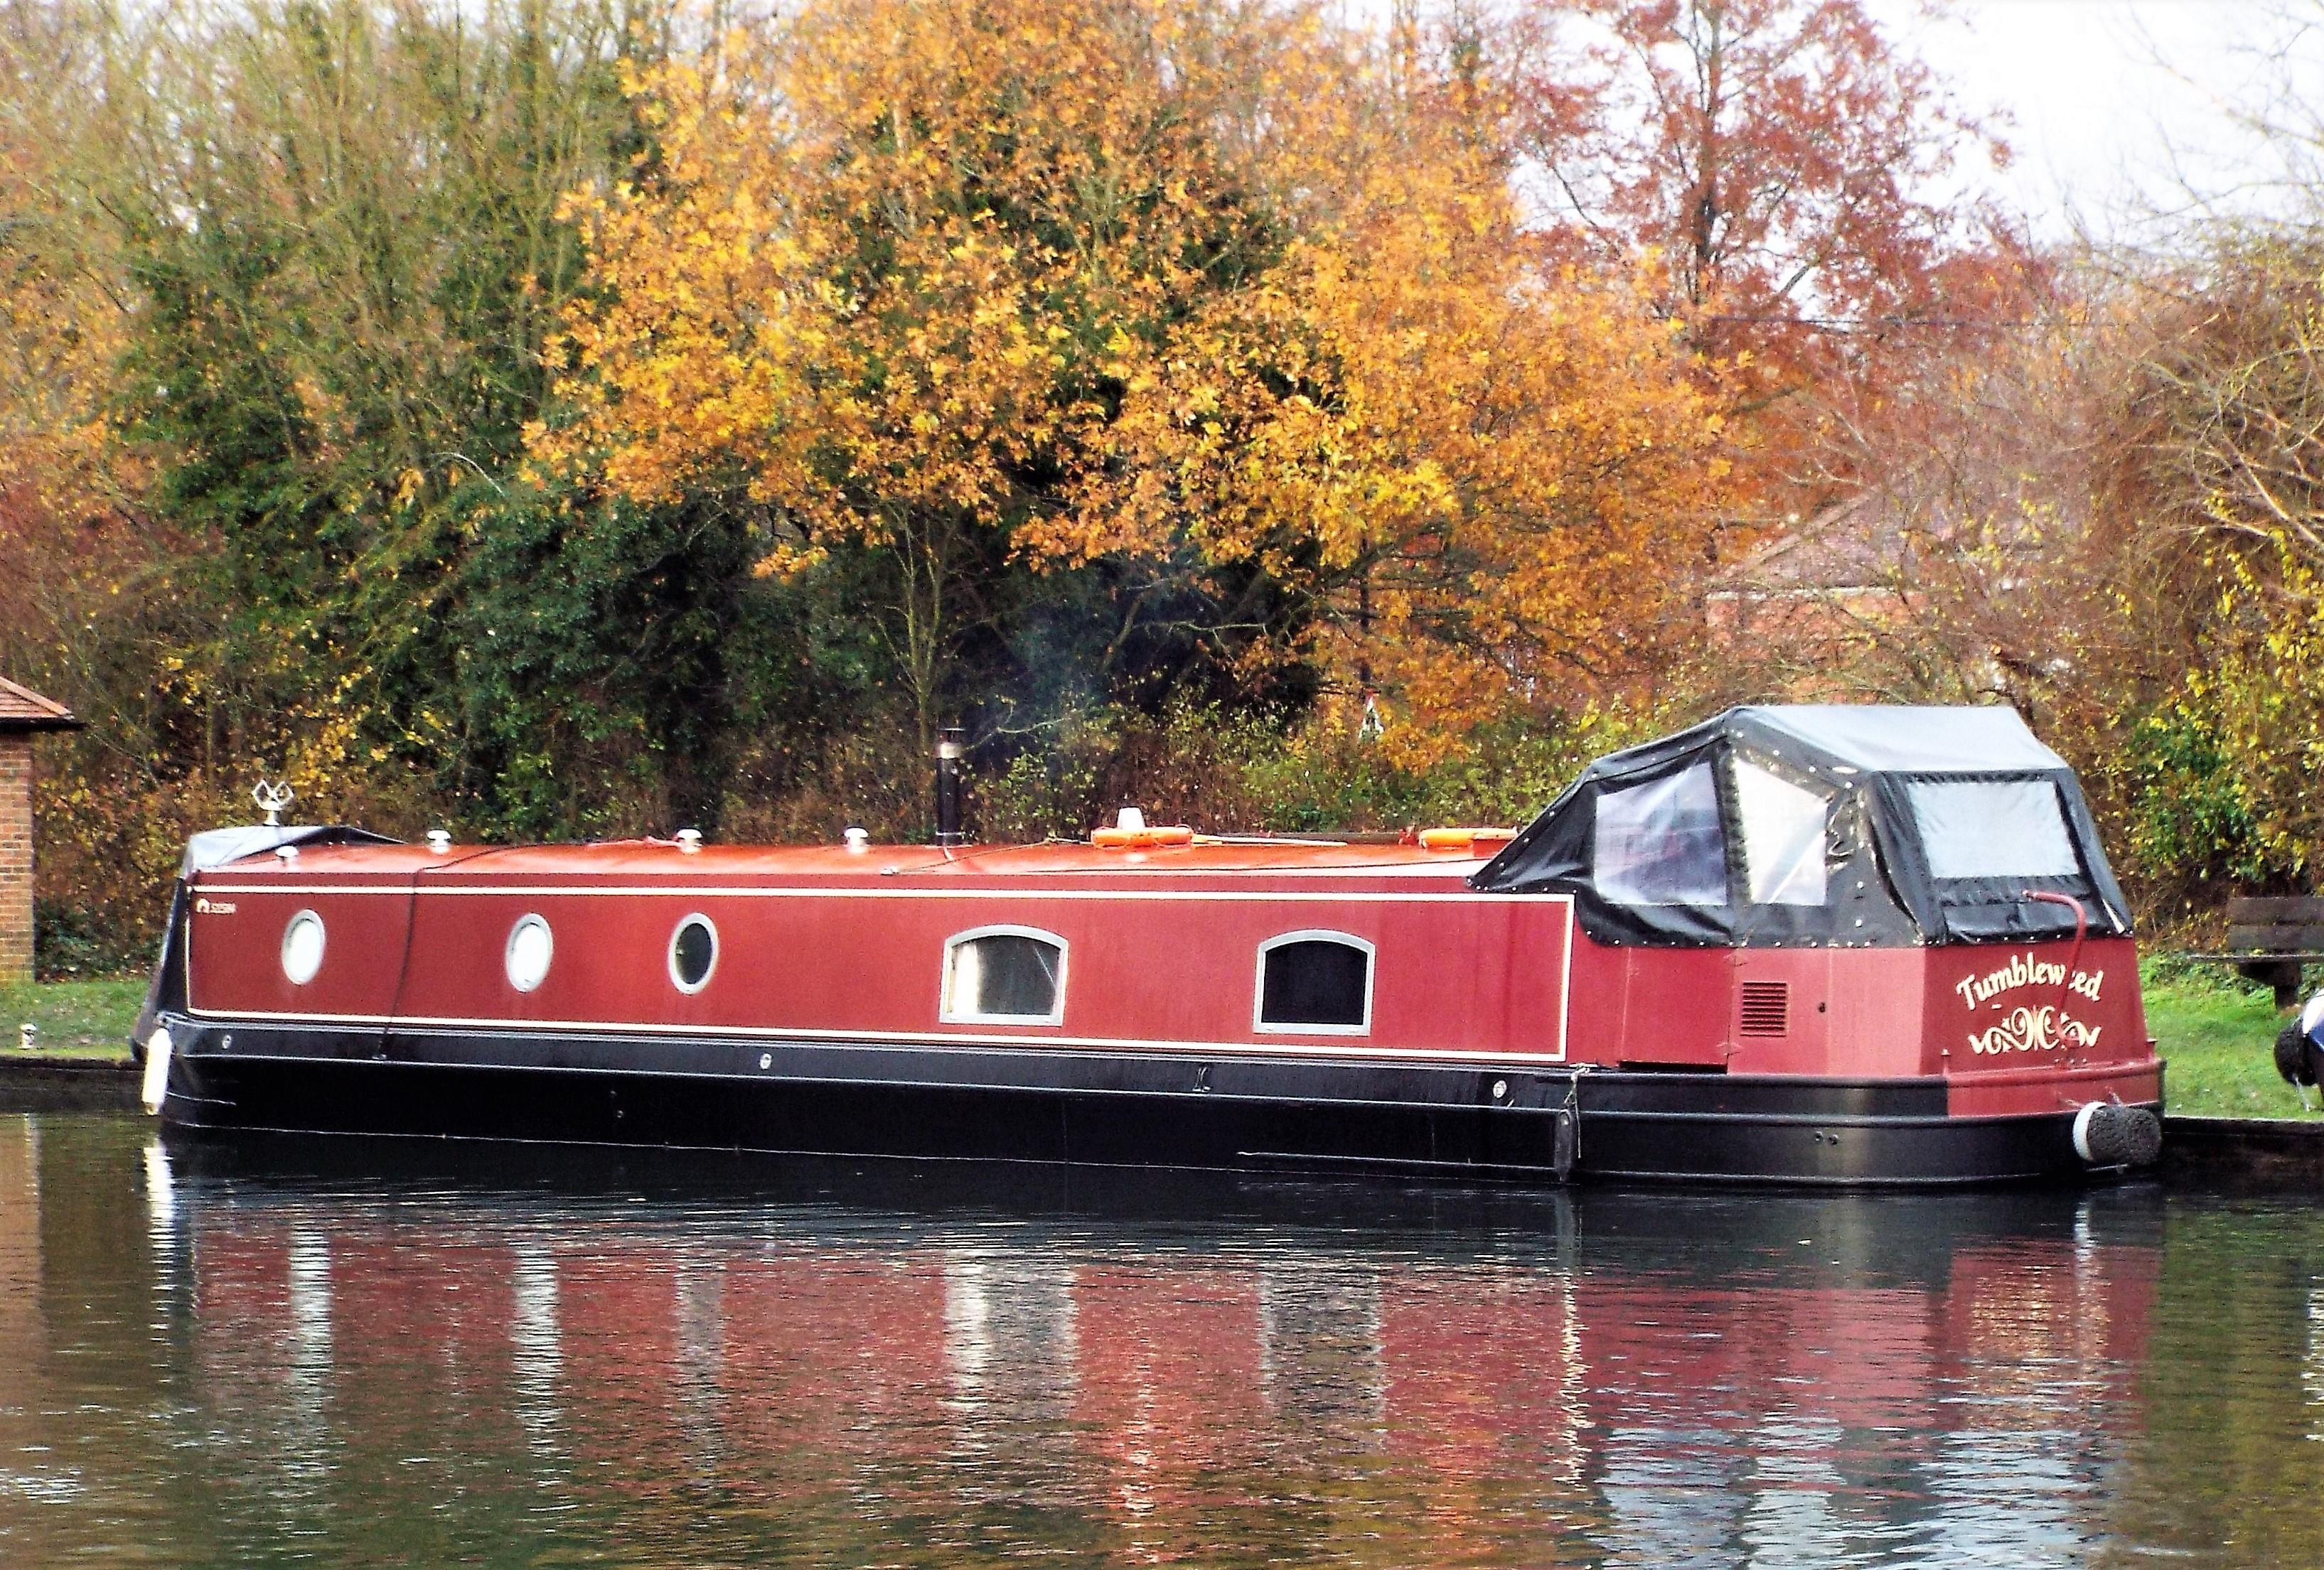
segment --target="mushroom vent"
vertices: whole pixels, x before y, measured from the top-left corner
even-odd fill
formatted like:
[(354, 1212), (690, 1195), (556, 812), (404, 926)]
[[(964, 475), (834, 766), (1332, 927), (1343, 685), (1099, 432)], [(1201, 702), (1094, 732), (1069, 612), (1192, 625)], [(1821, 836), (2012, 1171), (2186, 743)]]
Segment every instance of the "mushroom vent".
[(1788, 1034), (1789, 983), (1782, 981), (1744, 981), (1740, 987), (1739, 1034), (1746, 1037), (1781, 1037)]

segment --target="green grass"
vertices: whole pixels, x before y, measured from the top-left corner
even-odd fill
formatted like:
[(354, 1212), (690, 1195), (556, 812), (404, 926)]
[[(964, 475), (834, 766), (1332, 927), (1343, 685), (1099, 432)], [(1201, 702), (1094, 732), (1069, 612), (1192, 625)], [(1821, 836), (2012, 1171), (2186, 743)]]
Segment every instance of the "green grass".
[[(2192, 971), (2163, 962), (2145, 966), (2144, 994), (2149, 1026), (2169, 1067), (2166, 1081), (2169, 1106), (2173, 1113), (2241, 1117), (2316, 1118), (2324, 1113), (2303, 1110), (2296, 1094), (2274, 1072), (2271, 1048), (2281, 1024), (2269, 993), (2206, 971)], [(40, 1051), (95, 1058), (124, 1058), (127, 1035), (145, 992), (143, 978), (0, 986), (0, 1055), (14, 1052), (21, 1022), (35, 1024)]]
[[(2240, 1117), (2315, 1118), (2320, 1114), (2304, 1107), (2294, 1090), (2273, 1069), (2273, 1044), (2283, 1023), (2267, 989), (2246, 987), (2227, 974), (2176, 970), (2166, 962), (2145, 966), (2144, 996), (2149, 1028), (2166, 1063), (2166, 1104), (2172, 1114)], [(2318, 1093), (2308, 1092), (2311, 1106)]]
[(17, 1056), (21, 1024), (29, 1022), (37, 1028), (36, 1051), (45, 1055), (126, 1060), (129, 1033), (147, 988), (144, 978), (130, 978), (0, 986), (0, 1056)]

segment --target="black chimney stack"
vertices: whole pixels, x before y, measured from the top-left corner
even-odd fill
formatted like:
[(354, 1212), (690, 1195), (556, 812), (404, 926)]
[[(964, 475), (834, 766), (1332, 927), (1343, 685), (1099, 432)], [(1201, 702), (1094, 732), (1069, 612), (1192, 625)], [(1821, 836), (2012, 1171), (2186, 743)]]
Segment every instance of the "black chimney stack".
[(955, 725), (941, 728), (936, 752), (936, 843), (941, 847), (954, 847), (962, 843), (962, 784), (963, 730)]

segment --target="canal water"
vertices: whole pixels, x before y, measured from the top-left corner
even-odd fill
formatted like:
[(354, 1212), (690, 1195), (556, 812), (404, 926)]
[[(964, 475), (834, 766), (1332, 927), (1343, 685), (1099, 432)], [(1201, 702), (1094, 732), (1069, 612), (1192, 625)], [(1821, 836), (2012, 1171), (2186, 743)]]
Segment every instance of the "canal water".
[(108, 1116), (0, 1116), (0, 1565), (2324, 1565), (2324, 1213), (2292, 1199), (2128, 1189), (1910, 1197), (1596, 1190), (1552, 1195), (833, 1163), (803, 1166), (364, 1144), (164, 1148), (148, 1124)]

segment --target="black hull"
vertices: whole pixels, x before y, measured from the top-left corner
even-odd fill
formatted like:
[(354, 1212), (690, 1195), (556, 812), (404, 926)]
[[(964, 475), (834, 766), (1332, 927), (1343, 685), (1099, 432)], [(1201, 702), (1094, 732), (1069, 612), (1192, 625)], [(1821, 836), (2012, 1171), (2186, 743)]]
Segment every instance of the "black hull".
[(164, 1014), (175, 1043), (164, 1116), (179, 1128), (410, 1136), (844, 1156), (991, 1160), (1093, 1166), (1388, 1175), (1531, 1183), (1600, 1180), (1932, 1186), (2085, 1178), (2092, 1171), (2073, 1151), (2070, 1114), (1989, 1118), (1948, 1117), (1941, 1082), (1443, 1067), (1279, 1058), (1193, 1060), (1046, 1051), (520, 1033), (401, 1033), (189, 1020)]

